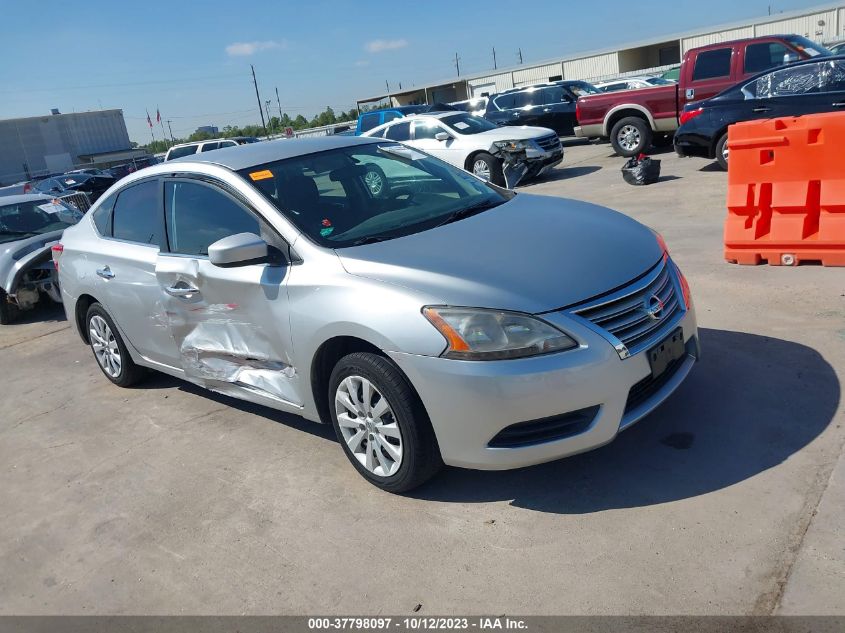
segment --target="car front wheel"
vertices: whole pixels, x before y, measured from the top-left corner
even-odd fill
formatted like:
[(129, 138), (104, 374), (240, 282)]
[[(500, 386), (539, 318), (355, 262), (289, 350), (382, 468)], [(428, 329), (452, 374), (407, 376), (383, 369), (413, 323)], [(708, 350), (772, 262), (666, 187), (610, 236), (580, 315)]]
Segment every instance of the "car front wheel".
[(435, 475), (443, 465), (434, 433), (421, 402), (399, 369), (387, 359), (375, 354), (357, 352), (343, 357), (334, 368), (329, 381), (329, 395), (333, 425), (339, 441), (351, 463), (364, 478), (385, 491), (396, 493), (405, 492), (420, 485)]
[(471, 159), (470, 170), (472, 173), (483, 180), (488, 181), (500, 186), (504, 186), (504, 178), (502, 164), (497, 158), (486, 152), (480, 152)]
[(89, 307), (86, 317), (87, 337), (96, 360), (104, 375), (113, 383), (122, 387), (130, 386), (142, 378), (145, 372), (143, 368), (134, 363), (113, 321), (100, 303), (94, 303)]
[(644, 152), (652, 145), (653, 133), (647, 121), (637, 117), (626, 117), (617, 122), (612, 128), (610, 141), (615, 152), (619, 155), (625, 157), (632, 157)]

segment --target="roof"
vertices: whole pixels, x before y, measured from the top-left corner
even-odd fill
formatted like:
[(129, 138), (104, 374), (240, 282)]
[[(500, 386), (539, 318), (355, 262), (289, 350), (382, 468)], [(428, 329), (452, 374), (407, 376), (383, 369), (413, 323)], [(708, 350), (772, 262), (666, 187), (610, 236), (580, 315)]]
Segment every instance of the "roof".
[(40, 200), (51, 200), (57, 197), (39, 193), (37, 194), (22, 194), (0, 197), (0, 206), (9, 206), (15, 204)]
[(660, 43), (685, 39), (755, 25), (770, 23), (842, 8), (845, 4), (841, 1), (819, 5), (797, 10), (772, 14), (730, 23), (717, 24), (679, 33), (669, 34), (633, 42), (624, 42), (619, 45), (600, 49), (577, 52), (535, 62), (482, 71), (439, 81), (421, 83), (411, 88), (382, 94), (374, 97), (359, 99), (357, 103), (365, 103), (382, 99), (399, 94), (408, 94), (444, 85), (468, 82), (477, 79), (571, 61), (607, 54), (629, 49), (651, 46)]
[(206, 163), (219, 165), (236, 171), (258, 165), (339, 148), (383, 142), (383, 139), (375, 139), (350, 136), (327, 136), (291, 139), (280, 139), (230, 147), (182, 157), (163, 163), (161, 168), (174, 163)]
[(108, 109), (104, 110), (94, 110), (81, 112), (77, 112), (54, 114), (47, 114), (32, 116), (11, 118), (0, 120), (0, 123), (21, 122), (29, 120), (52, 119), (58, 119), (63, 118), (67, 119), (78, 118), (84, 118), (99, 115), (118, 115), (123, 116), (123, 109)]

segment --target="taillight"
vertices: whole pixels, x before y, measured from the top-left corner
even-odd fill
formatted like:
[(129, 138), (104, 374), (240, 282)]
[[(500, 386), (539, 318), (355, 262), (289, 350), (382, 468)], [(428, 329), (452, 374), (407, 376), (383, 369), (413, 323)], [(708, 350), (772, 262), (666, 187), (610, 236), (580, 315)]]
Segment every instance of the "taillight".
[(691, 110), (686, 110), (681, 113), (679, 120), (681, 125), (682, 125), (695, 118), (702, 114), (704, 110), (702, 107)]
[(575, 115), (576, 119), (580, 124), (581, 116), (581, 106), (580, 101), (579, 99), (576, 103), (575, 110)]
[(26, 194), (32, 191), (32, 187), (31, 183), (25, 183), (23, 187), (23, 193)]
[(60, 242), (51, 247), (52, 261), (53, 259), (54, 266), (57, 271), (59, 270), (59, 260), (63, 252), (63, 246)]

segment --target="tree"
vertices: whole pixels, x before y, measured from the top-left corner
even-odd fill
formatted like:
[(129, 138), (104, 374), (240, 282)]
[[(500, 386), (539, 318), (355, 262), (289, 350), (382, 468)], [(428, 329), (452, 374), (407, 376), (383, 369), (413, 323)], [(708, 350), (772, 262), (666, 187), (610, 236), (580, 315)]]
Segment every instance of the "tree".
[(297, 130), (304, 129), (308, 127), (308, 122), (303, 115), (299, 114), (293, 121), (293, 127)]

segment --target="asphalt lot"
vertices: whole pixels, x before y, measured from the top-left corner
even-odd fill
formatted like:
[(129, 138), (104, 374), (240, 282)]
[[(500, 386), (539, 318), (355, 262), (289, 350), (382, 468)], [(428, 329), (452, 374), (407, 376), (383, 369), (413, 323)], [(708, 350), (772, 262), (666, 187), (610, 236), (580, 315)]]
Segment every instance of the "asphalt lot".
[(523, 192), (579, 198), (616, 208), (661, 231), (693, 287), (704, 357), (683, 386), (663, 407), (603, 449), (521, 471), (489, 473), (452, 469), (406, 498), (379, 492), (354, 472), (328, 428), (210, 393), (161, 375), (129, 391), (111, 386), (101, 374), (89, 350), (71, 333), (60, 310), (40, 310), (21, 323), (0, 328), (0, 477), (0, 614), (273, 614), (277, 613), (410, 614), (420, 604), (418, 614), (694, 614), (845, 613), (845, 509), (845, 435), (840, 383), (845, 379), (845, 271), (832, 268), (739, 267), (724, 263), (720, 251), (727, 177), (704, 161), (663, 154), (663, 180), (644, 189), (625, 185), (608, 145), (571, 146), (561, 167)]

